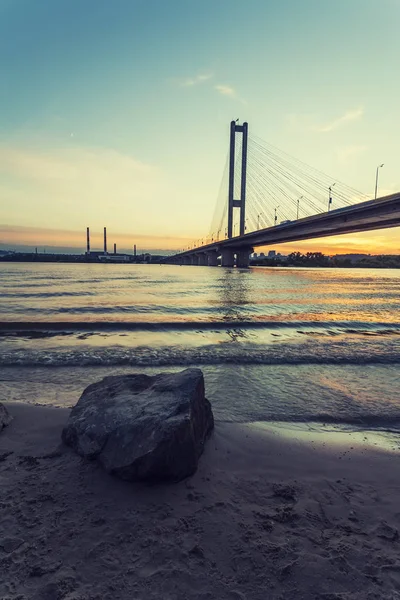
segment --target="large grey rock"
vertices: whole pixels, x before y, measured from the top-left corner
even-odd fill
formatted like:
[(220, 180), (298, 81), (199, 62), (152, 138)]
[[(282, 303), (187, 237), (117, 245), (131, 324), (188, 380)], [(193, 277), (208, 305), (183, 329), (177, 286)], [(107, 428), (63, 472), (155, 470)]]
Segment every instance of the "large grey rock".
[(0, 404), (0, 431), (9, 424), (12, 420), (12, 418), (8, 412), (5, 406), (1, 403)]
[(203, 373), (198, 369), (187, 369), (179, 373), (148, 376), (143, 374), (107, 377), (85, 389), (77, 404), (72, 410), (68, 421), (62, 433), (62, 441), (83, 456), (97, 459), (107, 471), (127, 480), (180, 480), (194, 473), (206, 439), (213, 428), (214, 423), (210, 402), (205, 398)]

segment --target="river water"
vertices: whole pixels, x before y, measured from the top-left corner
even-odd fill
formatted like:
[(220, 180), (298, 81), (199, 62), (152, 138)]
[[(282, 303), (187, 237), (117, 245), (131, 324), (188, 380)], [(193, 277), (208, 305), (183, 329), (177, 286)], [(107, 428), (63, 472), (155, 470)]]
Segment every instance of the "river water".
[(61, 406), (73, 406), (85, 387), (106, 375), (133, 372), (153, 373), (198, 365), (204, 372), (207, 396), (211, 400), (216, 418), (224, 421), (320, 424), (360, 429), (400, 431), (400, 270), (255, 268), (243, 270), (187, 266), (90, 264), (2, 263), (0, 267), (0, 399)]

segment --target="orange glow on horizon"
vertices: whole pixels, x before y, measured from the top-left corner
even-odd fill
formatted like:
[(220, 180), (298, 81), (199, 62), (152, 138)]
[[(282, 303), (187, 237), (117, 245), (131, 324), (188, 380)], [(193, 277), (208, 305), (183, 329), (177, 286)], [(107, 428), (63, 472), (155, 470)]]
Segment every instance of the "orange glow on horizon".
[[(43, 246), (64, 247), (69, 247), (84, 251), (86, 250), (86, 228), (82, 231), (56, 230), (25, 227), (16, 227), (0, 226), (0, 242), (4, 244), (13, 245), (25, 245), (43, 247)], [(118, 248), (131, 249), (135, 243), (138, 248), (145, 249), (150, 248), (168, 250), (178, 250), (186, 246), (190, 243), (191, 239), (183, 238), (155, 236), (139, 234), (135, 234), (113, 233), (111, 229), (107, 229), (107, 240), (108, 250), (112, 249), (114, 243), (116, 243)], [(90, 230), (90, 244), (92, 250), (101, 250), (103, 247), (103, 231), (94, 231)]]
[[(288, 254), (295, 251), (304, 252), (318, 251), (328, 255), (337, 254), (400, 254), (400, 227), (396, 228), (330, 237), (254, 248), (256, 252), (267, 252), (272, 249), (283, 254)], [(84, 252), (86, 248), (86, 227), (81, 231), (62, 230), (28, 227), (0, 225), (0, 243), (14, 246), (21, 245), (35, 246), (70, 247)], [(193, 243), (193, 238), (139, 234), (114, 233), (108, 228), (107, 233), (109, 252), (115, 242), (118, 249), (131, 249), (135, 243), (138, 249), (156, 249), (168, 251), (178, 251)], [(90, 230), (91, 250), (101, 250), (103, 246), (103, 231)]]

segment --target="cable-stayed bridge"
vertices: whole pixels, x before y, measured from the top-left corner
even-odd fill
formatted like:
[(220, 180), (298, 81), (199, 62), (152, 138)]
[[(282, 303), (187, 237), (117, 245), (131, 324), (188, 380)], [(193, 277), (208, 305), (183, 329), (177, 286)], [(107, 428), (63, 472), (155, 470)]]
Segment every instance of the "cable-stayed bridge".
[(167, 263), (218, 266), (219, 260), (222, 266), (248, 267), (249, 257), (255, 247), (287, 242), (400, 226), (400, 192), (371, 200), (364, 194), (290, 156), (256, 137), (250, 137), (247, 122), (240, 125), (232, 120), (230, 128), (230, 143), (229, 152), (209, 232), (205, 237), (167, 259)]

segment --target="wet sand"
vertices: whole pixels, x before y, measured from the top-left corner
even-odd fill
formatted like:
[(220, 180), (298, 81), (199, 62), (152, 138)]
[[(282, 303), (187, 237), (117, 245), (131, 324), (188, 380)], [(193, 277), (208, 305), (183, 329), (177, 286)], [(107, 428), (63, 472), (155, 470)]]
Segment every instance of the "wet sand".
[(354, 442), (350, 435), (340, 443), (329, 443), (329, 436), (314, 440), (279, 434), (274, 428), (218, 422), (195, 475), (180, 484), (151, 486), (126, 483), (109, 476), (95, 462), (87, 462), (59, 444), (61, 431), (69, 410), (8, 403), (8, 409), (15, 419), (0, 435), (0, 599), (5, 600), (161, 600), (207, 600), (400, 599), (400, 563), (399, 454)]

